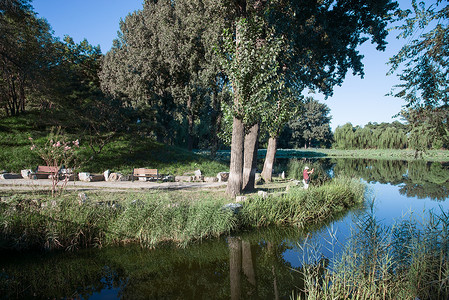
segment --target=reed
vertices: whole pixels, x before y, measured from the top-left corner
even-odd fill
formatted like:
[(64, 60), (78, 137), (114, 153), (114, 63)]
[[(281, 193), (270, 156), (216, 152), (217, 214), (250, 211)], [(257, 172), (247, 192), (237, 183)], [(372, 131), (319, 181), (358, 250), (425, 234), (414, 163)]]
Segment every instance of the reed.
[(248, 200), (243, 207), (241, 213), (241, 219), (243, 227), (261, 227), (273, 225), (291, 225), (303, 227), (312, 224), (319, 223), (344, 210), (357, 204), (364, 203), (365, 185), (358, 180), (342, 177), (335, 179), (321, 186), (305, 190), (299, 187), (290, 188), (287, 193), (275, 196), (271, 196), (267, 199), (260, 197), (255, 197)]
[(17, 194), (0, 203), (0, 248), (25, 249), (29, 248), (60, 249), (74, 250), (79, 248), (98, 247), (113, 244), (137, 243), (145, 247), (155, 247), (158, 243), (173, 242), (182, 246), (192, 241), (229, 234), (245, 228), (275, 225), (292, 225), (303, 227), (313, 224), (317, 224), (354, 205), (363, 202), (364, 186), (359, 181), (340, 177), (325, 185), (307, 190), (294, 186), (286, 193), (271, 196), (266, 199), (256, 196), (243, 203), (238, 213), (224, 206), (229, 203), (229, 199), (217, 192), (198, 192), (194, 193), (178, 192), (118, 193), (91, 193), (85, 198), (73, 193), (64, 194), (57, 198), (35, 194)]
[(93, 199), (81, 202), (75, 194), (68, 194), (58, 199), (50, 199), (28, 200), (28, 196), (11, 197), (7, 202), (2, 202), (0, 206), (1, 211), (0, 220), (0, 247), (16, 249), (41, 248), (50, 249), (73, 249), (91, 247), (100, 247), (104, 245), (134, 242), (149, 247), (165, 241), (170, 241), (183, 245), (190, 241), (228, 233), (236, 228), (237, 220), (233, 212), (222, 208), (226, 200), (206, 195), (199, 201), (189, 201), (174, 197), (170, 193), (127, 194), (119, 198), (110, 193), (110, 199), (104, 200), (105, 195), (101, 195), (102, 201), (94, 200), (95, 195), (89, 195)]
[[(315, 246), (308, 244), (301, 246), (307, 252), (315, 252), (305, 254), (309, 259), (302, 267), (305, 287), (303, 292), (295, 297), (299, 299), (448, 299), (449, 293), (449, 213), (442, 210), (439, 214), (429, 212), (426, 219), (420, 220), (413, 217), (395, 224), (391, 227), (381, 226), (372, 213), (368, 213), (359, 220), (355, 229), (341, 254), (335, 256), (329, 261), (320, 259)], [(310, 262), (310, 257), (315, 257), (315, 260)]]

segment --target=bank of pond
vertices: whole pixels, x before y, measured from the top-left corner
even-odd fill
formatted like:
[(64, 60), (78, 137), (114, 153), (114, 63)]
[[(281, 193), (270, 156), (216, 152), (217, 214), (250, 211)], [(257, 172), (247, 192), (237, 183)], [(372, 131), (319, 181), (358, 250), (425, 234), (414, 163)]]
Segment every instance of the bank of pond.
[(265, 197), (256, 195), (250, 196), (242, 203), (230, 203), (230, 199), (219, 193), (212, 191), (190, 193), (186, 192), (162, 192), (108, 193), (102, 192), (88, 194), (82, 193), (67, 193), (55, 198), (24, 194), (15, 194), (4, 199), (0, 206), (1, 212), (0, 220), (3, 248), (20, 250), (31, 249), (72, 249), (119, 244), (136, 243), (144, 247), (154, 247), (163, 242), (172, 242), (183, 246), (189, 242), (234, 233), (245, 229), (277, 225), (284, 226), (293, 225), (301, 227), (311, 224), (320, 223), (336, 214), (363, 202), (365, 187), (359, 180), (346, 178), (336, 178), (327, 184), (305, 191), (300, 184), (293, 186), (287, 191)]
[(267, 198), (252, 194), (240, 205), (232, 204), (219, 190), (118, 193), (97, 192), (67, 193), (56, 199), (45, 197), (35, 192), (10, 194), (2, 197), (0, 221), (2, 254), (0, 265), (0, 298), (67, 298), (102, 299), (110, 297), (128, 299), (150, 298), (221, 299), (417, 299), (447, 299), (449, 295), (449, 210), (446, 191), (449, 179), (447, 164), (435, 162), (409, 162), (362, 160), (298, 160), (277, 163), (288, 173), (299, 173), (306, 164), (316, 169), (310, 190), (292, 184), (287, 191), (271, 190)]

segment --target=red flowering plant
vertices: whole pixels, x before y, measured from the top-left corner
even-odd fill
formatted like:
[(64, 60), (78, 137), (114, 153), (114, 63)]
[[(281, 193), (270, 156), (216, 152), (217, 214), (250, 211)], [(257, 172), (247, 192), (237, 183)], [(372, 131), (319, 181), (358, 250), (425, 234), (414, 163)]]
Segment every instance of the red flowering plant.
[(47, 141), (43, 146), (36, 145), (32, 137), (29, 137), (30, 142), (32, 143), (31, 150), (36, 152), (42, 159), (48, 167), (50, 167), (51, 173), (49, 177), (52, 179), (52, 187), (51, 191), (53, 197), (57, 194), (62, 194), (71, 176), (74, 175), (74, 171), (76, 167), (76, 158), (77, 150), (79, 147), (79, 139), (72, 141), (62, 132), (60, 127), (56, 129), (52, 129)]

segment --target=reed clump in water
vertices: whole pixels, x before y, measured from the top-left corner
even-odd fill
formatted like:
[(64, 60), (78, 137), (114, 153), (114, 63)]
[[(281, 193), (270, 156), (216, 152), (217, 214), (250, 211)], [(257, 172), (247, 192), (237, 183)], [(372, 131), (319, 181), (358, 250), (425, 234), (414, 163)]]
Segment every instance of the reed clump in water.
[(300, 187), (291, 188), (287, 193), (266, 198), (258, 197), (249, 199), (243, 207), (241, 212), (242, 224), (247, 227), (260, 227), (272, 225), (292, 225), (301, 227), (312, 224), (320, 223), (336, 214), (356, 205), (363, 203), (364, 199), (366, 185), (362, 183), (358, 180), (344, 177), (339, 177), (321, 186), (312, 188), (305, 190)]
[[(411, 218), (400, 222), (390, 227), (380, 225), (374, 217), (372, 213), (364, 215), (359, 221), (356, 228), (341, 254), (329, 260), (320, 259), (316, 252), (304, 254), (309, 258), (309, 262), (303, 265), (304, 287), (304, 292), (297, 296), (298, 299), (449, 299), (449, 216), (448, 212), (441, 211), (441, 214), (429, 213), (427, 219), (423, 221)], [(305, 244), (302, 249), (317, 249)], [(315, 263), (310, 262), (310, 257), (315, 257)]]

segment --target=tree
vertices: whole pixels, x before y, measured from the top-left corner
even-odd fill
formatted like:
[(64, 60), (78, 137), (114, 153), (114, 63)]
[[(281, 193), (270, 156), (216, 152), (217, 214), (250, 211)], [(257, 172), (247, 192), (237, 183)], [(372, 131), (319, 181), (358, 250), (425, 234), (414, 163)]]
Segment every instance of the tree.
[(329, 144), (332, 138), (332, 134), (330, 126), (331, 116), (329, 116), (330, 110), (326, 104), (318, 102), (309, 96), (305, 101), (302, 110), (298, 117), (288, 125), (291, 129), (292, 134), (291, 139), (292, 145), (296, 148), (303, 146), (306, 148), (314, 146), (318, 146), (321, 144)]
[[(403, 24), (394, 28), (401, 31), (397, 38), (410, 39), (399, 52), (390, 59), (389, 63), (391, 66), (389, 73), (399, 72), (398, 77), (404, 82), (394, 87), (399, 90), (394, 96), (403, 98), (407, 103), (406, 107), (416, 108), (423, 107), (427, 108), (443, 106), (449, 104), (449, 66), (448, 62), (449, 50), (449, 6), (446, 1), (437, 0), (431, 5), (426, 8), (425, 3), (412, 0), (412, 4), (413, 10), (398, 10), (396, 14), (398, 21), (403, 21)], [(405, 68), (399, 71), (399, 66), (404, 66)], [(446, 6), (442, 5), (446, 2)], [(435, 27), (428, 29), (431, 26)]]
[(434, 149), (449, 148), (449, 133), (447, 125), (449, 116), (447, 113), (447, 108), (443, 107), (444, 108), (434, 108), (430, 109), (422, 108), (404, 110), (400, 113), (408, 123), (408, 143), (410, 148), (422, 151), (433, 148)]
[(29, 0), (9, 0), (0, 2), (0, 105), (4, 108), (6, 115), (15, 115), (25, 111), (29, 95), (39, 87), (38, 82), (46, 82), (42, 75), (48, 73), (48, 68), (54, 65), (53, 56), (53, 44), (54, 40), (51, 34), (49, 25), (46, 20), (37, 18), (33, 11)]
[(277, 102), (273, 105), (269, 105), (271, 109), (267, 109), (267, 115), (264, 119), (263, 125), (268, 129), (269, 137), (266, 155), (262, 172), (261, 177), (267, 182), (271, 181), (272, 177), (273, 168), (277, 147), (279, 137), (283, 128), (288, 121), (292, 119), (292, 117), (296, 115), (298, 110), (299, 110), (302, 97), (301, 97), (288, 89), (282, 87), (273, 95)]
[(352, 124), (350, 123), (346, 123), (346, 124), (342, 126), (338, 126), (335, 130), (334, 137), (335, 142), (333, 146), (337, 149), (353, 149), (354, 145), (354, 129)]
[[(285, 69), (284, 74), (287, 84), (300, 92), (306, 88), (318, 90), (329, 96), (334, 86), (342, 83), (348, 69), (352, 69), (355, 74), (363, 75), (362, 57), (356, 49), (358, 45), (366, 41), (368, 36), (372, 36), (372, 42), (377, 44), (377, 49), (384, 50), (387, 31), (385, 30), (388, 13), (397, 6), (389, 1), (280, 1), (235, 1), (225, 2), (234, 8), (233, 23), (234, 49), (226, 48), (232, 55), (228, 55), (232, 60), (240, 62), (253, 53), (243, 51), (251, 47), (241, 47), (247, 44), (251, 44), (255, 52), (259, 42), (263, 44), (267, 38), (284, 42), (282, 50), (276, 57), (277, 69)], [(252, 126), (247, 121), (247, 116), (236, 113), (234, 118), (233, 133), (231, 148), (230, 176), (227, 188), (227, 194), (233, 196), (242, 193), (243, 179), (244, 135), (245, 127)], [(267, 73), (259, 71), (260, 61), (255, 60), (252, 68), (246, 67), (236, 71), (238, 75), (241, 70), (245, 75), (241, 78), (229, 73), (234, 90), (234, 106), (239, 107), (249, 104), (249, 116), (261, 106), (261, 101), (251, 102), (252, 94), (259, 90), (244, 89), (250, 87), (261, 78), (265, 79), (269, 78), (272, 70), (266, 69)], [(244, 24), (258, 24), (264, 28), (262, 36), (251, 30), (251, 26), (245, 28)], [(242, 78), (242, 83), (235, 79)], [(246, 38), (242, 40), (242, 32)], [(271, 48), (275, 49), (275, 42)]]
[[(146, 1), (142, 10), (130, 14), (121, 24), (121, 31), (110, 52), (106, 54), (100, 76), (103, 91), (115, 98), (121, 100), (142, 112), (147, 111), (148, 115), (142, 117), (152, 123), (152, 131), (160, 142), (179, 143), (179, 139), (186, 143), (190, 150), (193, 146), (193, 138), (196, 121), (209, 120), (215, 124), (209, 124), (215, 133), (219, 119), (220, 103), (224, 83), (214, 55), (213, 46), (218, 43), (218, 36), (223, 30), (224, 19), (217, 17), (221, 14), (219, 6), (214, 6), (210, 1), (197, 0), (193, 1)], [(201, 113), (207, 114), (203, 119)]]

